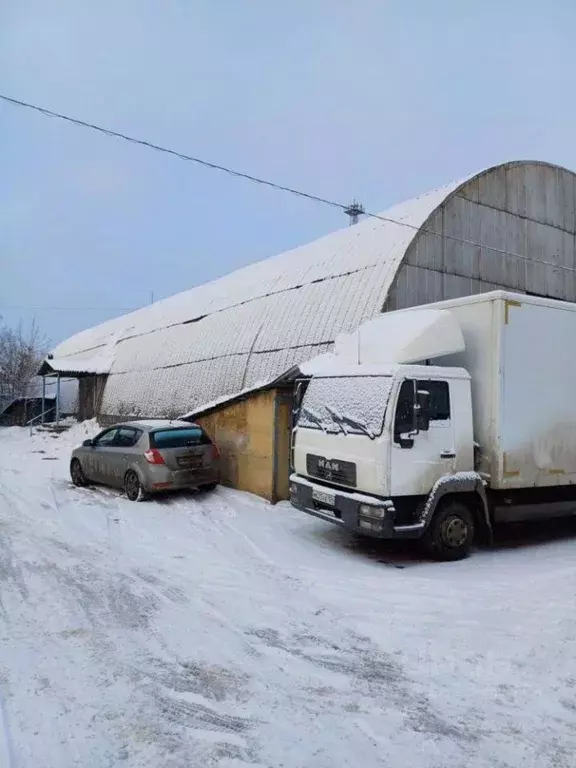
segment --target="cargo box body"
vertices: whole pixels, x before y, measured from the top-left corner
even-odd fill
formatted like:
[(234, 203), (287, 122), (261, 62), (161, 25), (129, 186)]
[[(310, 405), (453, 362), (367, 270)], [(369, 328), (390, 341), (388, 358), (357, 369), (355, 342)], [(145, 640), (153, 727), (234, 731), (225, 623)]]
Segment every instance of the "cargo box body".
[(447, 309), (456, 317), (462, 330), (466, 346), (464, 351), (435, 360), (434, 364), (465, 367), (471, 376), (474, 435), (480, 449), (479, 470), (488, 477), (490, 487), (497, 490), (570, 485), (576, 482), (576, 328), (576, 304), (504, 292), (492, 293), (429, 305), (428, 308)]

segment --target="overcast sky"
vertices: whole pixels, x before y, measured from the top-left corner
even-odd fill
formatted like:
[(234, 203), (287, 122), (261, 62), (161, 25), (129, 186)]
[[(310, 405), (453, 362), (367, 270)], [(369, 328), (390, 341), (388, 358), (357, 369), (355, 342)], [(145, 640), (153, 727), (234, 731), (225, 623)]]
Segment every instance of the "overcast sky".
[[(515, 159), (543, 159), (576, 169), (576, 108), (574, 99), (576, 4), (573, 0), (388, 0), (202, 0), (3, 0), (0, 9), (0, 92), (344, 203), (355, 197), (375, 211), (494, 163)], [(347, 223), (340, 212), (0, 102), (0, 313), (10, 325), (36, 318), (53, 342), (132, 308), (204, 282), (233, 269), (309, 241)]]

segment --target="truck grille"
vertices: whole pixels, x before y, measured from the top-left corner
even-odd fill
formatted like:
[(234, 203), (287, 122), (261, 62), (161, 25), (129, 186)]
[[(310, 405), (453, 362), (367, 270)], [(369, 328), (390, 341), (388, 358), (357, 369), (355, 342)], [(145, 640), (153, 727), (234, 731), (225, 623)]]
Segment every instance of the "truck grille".
[(311, 454), (307, 454), (306, 461), (307, 474), (332, 483), (356, 487), (356, 466), (354, 463), (335, 459), (328, 459), (324, 457)]

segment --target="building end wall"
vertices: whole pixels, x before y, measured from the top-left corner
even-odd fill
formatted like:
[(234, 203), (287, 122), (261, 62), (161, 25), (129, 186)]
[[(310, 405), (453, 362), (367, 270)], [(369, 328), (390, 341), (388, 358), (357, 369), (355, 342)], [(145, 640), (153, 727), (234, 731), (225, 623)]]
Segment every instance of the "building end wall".
[(222, 472), (222, 484), (253, 493), (274, 502), (274, 406), (276, 395), (275, 390), (269, 390), (223, 406), (205, 415), (200, 416), (194, 420), (203, 427), (220, 451)]

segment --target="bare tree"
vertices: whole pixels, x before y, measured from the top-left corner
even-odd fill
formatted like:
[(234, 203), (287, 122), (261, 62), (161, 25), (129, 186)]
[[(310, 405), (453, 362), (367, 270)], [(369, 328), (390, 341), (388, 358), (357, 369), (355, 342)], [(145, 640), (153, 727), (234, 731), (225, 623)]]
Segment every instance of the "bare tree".
[(25, 396), (29, 385), (47, 351), (48, 341), (41, 332), (36, 321), (33, 321), (28, 332), (24, 331), (21, 323), (16, 329), (0, 324), (0, 400), (5, 402), (14, 398)]

